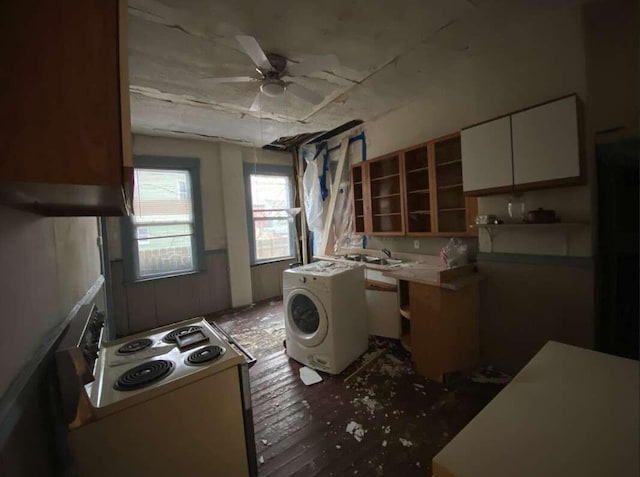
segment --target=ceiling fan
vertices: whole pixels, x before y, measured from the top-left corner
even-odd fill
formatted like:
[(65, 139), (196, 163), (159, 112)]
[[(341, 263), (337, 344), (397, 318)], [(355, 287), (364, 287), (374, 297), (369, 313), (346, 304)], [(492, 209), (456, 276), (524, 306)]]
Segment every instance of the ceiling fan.
[(317, 56), (310, 60), (302, 63), (289, 63), (286, 58), (280, 55), (264, 52), (254, 37), (239, 34), (236, 38), (243, 50), (255, 63), (259, 78), (248, 76), (213, 78), (208, 78), (204, 81), (215, 83), (260, 82), (260, 88), (250, 108), (251, 111), (258, 111), (260, 103), (260, 92), (269, 97), (278, 97), (283, 95), (286, 91), (314, 105), (320, 104), (323, 100), (323, 96), (297, 83), (294, 76), (300, 76), (319, 71), (331, 69), (338, 65), (337, 57), (333, 55)]

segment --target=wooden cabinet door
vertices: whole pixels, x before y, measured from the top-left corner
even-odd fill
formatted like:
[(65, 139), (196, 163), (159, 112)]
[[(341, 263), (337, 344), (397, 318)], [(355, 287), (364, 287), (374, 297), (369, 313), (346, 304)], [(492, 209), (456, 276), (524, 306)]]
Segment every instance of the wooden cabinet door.
[(463, 189), (465, 193), (511, 186), (513, 178), (512, 173), (510, 118), (508, 116), (462, 130), (461, 134)]
[(580, 177), (580, 162), (577, 105), (577, 99), (575, 95), (517, 113), (512, 116), (513, 154), (514, 184), (518, 185)]
[(49, 215), (116, 215), (126, 213), (132, 187), (131, 137), (129, 111), (128, 56), (126, 38), (127, 2), (123, 0), (88, 0), (80, 2), (65, 0), (21, 0), (4, 2), (0, 6), (0, 38), (2, 45), (0, 76), (2, 80), (0, 118), (3, 133), (0, 139), (0, 202)]

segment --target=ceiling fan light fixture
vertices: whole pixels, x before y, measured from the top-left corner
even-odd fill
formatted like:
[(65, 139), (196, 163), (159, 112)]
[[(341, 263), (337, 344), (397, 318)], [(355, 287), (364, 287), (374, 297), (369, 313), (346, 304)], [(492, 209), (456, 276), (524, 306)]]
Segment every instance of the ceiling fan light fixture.
[(265, 79), (260, 86), (261, 91), (268, 97), (278, 97), (283, 95), (286, 88), (286, 84), (282, 80), (276, 79)]

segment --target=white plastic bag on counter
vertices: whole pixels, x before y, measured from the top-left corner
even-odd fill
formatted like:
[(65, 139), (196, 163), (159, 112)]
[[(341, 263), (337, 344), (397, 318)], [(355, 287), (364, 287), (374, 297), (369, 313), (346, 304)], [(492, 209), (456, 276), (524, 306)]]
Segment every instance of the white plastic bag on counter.
[(468, 244), (457, 238), (451, 238), (445, 247), (441, 249), (440, 255), (446, 267), (450, 268), (464, 265), (468, 263)]

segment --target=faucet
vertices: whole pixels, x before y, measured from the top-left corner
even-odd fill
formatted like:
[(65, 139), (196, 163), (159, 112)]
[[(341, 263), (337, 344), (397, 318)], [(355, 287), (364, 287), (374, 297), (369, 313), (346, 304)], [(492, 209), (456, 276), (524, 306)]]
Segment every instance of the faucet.
[(388, 257), (386, 258), (391, 258), (391, 256), (392, 252), (386, 248), (383, 248), (381, 251)]

